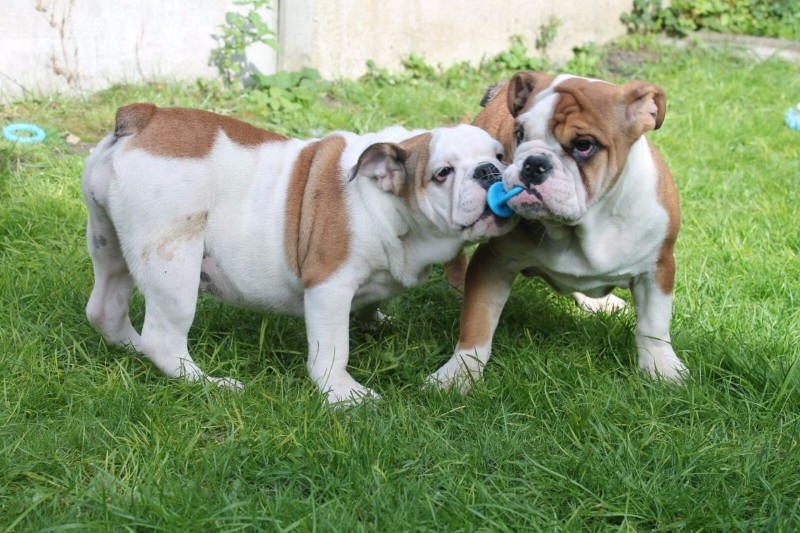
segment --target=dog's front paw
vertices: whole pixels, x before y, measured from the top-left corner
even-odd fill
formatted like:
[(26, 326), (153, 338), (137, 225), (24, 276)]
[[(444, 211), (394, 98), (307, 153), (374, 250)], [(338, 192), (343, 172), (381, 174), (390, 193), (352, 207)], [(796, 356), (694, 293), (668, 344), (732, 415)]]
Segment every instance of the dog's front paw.
[(474, 357), (467, 354), (455, 354), (451, 359), (435, 372), (429, 375), (425, 380), (426, 385), (443, 390), (456, 390), (462, 394), (466, 394), (475, 382), (479, 380), (482, 374), (483, 364)]
[(673, 351), (671, 350), (664, 350), (659, 353), (640, 353), (638, 362), (640, 371), (655, 379), (659, 379), (673, 382), (679, 384), (689, 377), (689, 371)]
[(348, 375), (336, 380), (329, 380), (325, 386), (326, 401), (329, 405), (337, 407), (349, 407), (361, 404), (368, 400), (380, 400), (380, 395), (373, 390), (362, 385)]
[(623, 299), (611, 294), (605, 296), (600, 298), (592, 298), (576, 291), (572, 296), (575, 300), (577, 304), (583, 311), (594, 314), (599, 312), (610, 313), (624, 309), (627, 304)]

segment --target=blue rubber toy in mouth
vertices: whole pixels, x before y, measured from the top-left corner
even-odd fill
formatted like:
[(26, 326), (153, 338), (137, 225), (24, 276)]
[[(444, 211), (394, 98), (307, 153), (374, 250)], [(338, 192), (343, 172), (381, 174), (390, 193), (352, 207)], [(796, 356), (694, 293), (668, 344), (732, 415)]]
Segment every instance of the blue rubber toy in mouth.
[(511, 218), (515, 213), (508, 207), (507, 202), (512, 198), (524, 190), (521, 186), (515, 186), (509, 191), (505, 191), (504, 187), (502, 182), (499, 181), (492, 184), (489, 188), (487, 194), (487, 203), (491, 211), (497, 216), (503, 218)]

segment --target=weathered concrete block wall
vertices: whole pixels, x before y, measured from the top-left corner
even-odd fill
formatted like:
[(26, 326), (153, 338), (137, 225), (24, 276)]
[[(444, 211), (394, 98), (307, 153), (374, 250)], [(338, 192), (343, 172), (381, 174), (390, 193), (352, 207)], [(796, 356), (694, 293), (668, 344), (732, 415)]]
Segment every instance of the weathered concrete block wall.
[(279, 56), (279, 67), (289, 70), (308, 64), (314, 65), (326, 77), (337, 76), (356, 77), (366, 72), (366, 60), (372, 59), (377, 65), (390, 68), (400, 66), (400, 60), (413, 52), (421, 56), (431, 65), (449, 65), (464, 61), (476, 63), (484, 57), (493, 57), (508, 49), (511, 35), (522, 35), (529, 51), (535, 54), (535, 43), (541, 27), (553, 16), (561, 21), (556, 38), (548, 50), (549, 57), (559, 62), (569, 58), (573, 47), (591, 42), (601, 43), (624, 34), (625, 30), (619, 15), (632, 9), (632, 0), (527, 0), (523, 1), (501, 0), (291, 0), (281, 3), (281, 42), (288, 44)]
[[(279, 33), (280, 52), (262, 49), (254, 60), (265, 72), (313, 67), (329, 78), (359, 76), (365, 72), (368, 58), (389, 69), (398, 68), (401, 59), (414, 52), (433, 64), (447, 65), (462, 61), (476, 62), (508, 49), (510, 35), (521, 34), (532, 52), (540, 26), (554, 16), (563, 22), (549, 51), (555, 60), (567, 58), (572, 47), (592, 41), (603, 42), (625, 32), (618, 16), (631, 8), (631, 0), (561, 0), (527, 0), (523, 2), (497, 0), (273, 0), (273, 9), (262, 14)], [(218, 73), (207, 63), (227, 11), (242, 10), (228, 0), (0, 0), (0, 102), (23, 97), (27, 90), (37, 95), (58, 92), (93, 91), (118, 83), (161, 79), (182, 80), (213, 77)]]

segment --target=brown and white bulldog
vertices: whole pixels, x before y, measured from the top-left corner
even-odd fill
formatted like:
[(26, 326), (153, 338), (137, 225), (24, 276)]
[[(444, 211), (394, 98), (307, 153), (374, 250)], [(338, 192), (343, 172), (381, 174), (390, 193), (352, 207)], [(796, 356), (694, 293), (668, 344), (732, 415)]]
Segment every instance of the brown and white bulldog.
[[(354, 380), (348, 372), (350, 313), (361, 319), (381, 319), (377, 304), (425, 281), (432, 265), (453, 258), (465, 243), (501, 234), (513, 225), (495, 217), (486, 207), (486, 188), (501, 177), (502, 146), (482, 129), (468, 125), (414, 132), (397, 127), (366, 135), (338, 132), (316, 140), (289, 139), (234, 119), (199, 110), (133, 104), (118, 109), (114, 133), (103, 139), (88, 159), (83, 176), (83, 195), (89, 211), (87, 241), (96, 281), (87, 306), (87, 317), (111, 344), (128, 345), (142, 353), (167, 376), (210, 381), (234, 388), (242, 387), (236, 379), (208, 377), (196, 364), (187, 350), (187, 335), (194, 318), (198, 289), (228, 303), (305, 316), (309, 351), (307, 366), (313, 380), (330, 403), (355, 400), (375, 393)], [(127, 310), (134, 285), (144, 296), (146, 309), (141, 335), (133, 328)]]
[(507, 191), (518, 185), (524, 190), (507, 203), (523, 219), (511, 233), (479, 245), (467, 269), (459, 342), (451, 359), (428, 379), (431, 383), (464, 391), (478, 378), (490, 357), (493, 335), (517, 274), (542, 277), (559, 292), (572, 292), (578, 303), (588, 310), (618, 307), (622, 301), (609, 293), (616, 287), (630, 288), (637, 317), (636, 338), (639, 369), (650, 375), (677, 381), (687, 372), (671, 346), (669, 327), (671, 318), (675, 264), (673, 249), (681, 222), (676, 184), (662, 158), (643, 133), (660, 127), (665, 117), (665, 94), (659, 86), (636, 81), (621, 85), (566, 75), (554, 77), (541, 73), (523, 72), (486, 94), (485, 108), (473, 122), (500, 140), (514, 160), (504, 173), (503, 184)]

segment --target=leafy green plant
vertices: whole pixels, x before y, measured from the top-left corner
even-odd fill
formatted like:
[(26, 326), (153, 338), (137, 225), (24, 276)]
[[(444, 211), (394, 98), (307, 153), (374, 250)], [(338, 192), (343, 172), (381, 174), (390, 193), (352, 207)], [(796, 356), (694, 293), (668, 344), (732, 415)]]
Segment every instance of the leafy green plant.
[(521, 35), (515, 35), (510, 38), (509, 48), (494, 57), (484, 60), (477, 66), (464, 62), (455, 64), (445, 69), (437, 68), (427, 64), (420, 56), (412, 54), (402, 61), (403, 70), (395, 72), (378, 66), (372, 61), (367, 61), (368, 71), (361, 81), (370, 81), (381, 86), (390, 86), (402, 83), (416, 85), (425, 80), (440, 80), (448, 86), (465, 86), (478, 80), (495, 79), (509, 76), (515, 72), (523, 70), (545, 70), (550, 67), (550, 62), (544, 51), (554, 37), (556, 28), (558, 24), (557, 19), (552, 19), (543, 29), (543, 34), (537, 42), (540, 55), (530, 55)]
[[(495, 68), (501, 70), (513, 71), (530, 70), (540, 70), (550, 62), (546, 56), (533, 56), (529, 54), (521, 35), (513, 35), (510, 40), (510, 45), (508, 50), (501, 53), (491, 61), (491, 65)], [(546, 48), (545, 41), (541, 41), (543, 47), (542, 49)]]
[(407, 83), (416, 84), (417, 80), (434, 78), (437, 74), (437, 70), (433, 67), (427, 64), (423, 58), (417, 54), (411, 53), (409, 56), (401, 61), (402, 70), (395, 72), (391, 72), (387, 69), (383, 67), (379, 67), (374, 61), (368, 59), (367, 64), (368, 71), (364, 78), (373, 80), (381, 85), (393, 85), (399, 83)]
[(266, 75), (257, 73), (252, 76), (253, 86), (252, 90), (248, 96), (252, 102), (261, 102), (263, 106), (273, 111), (280, 111), (295, 112), (307, 106), (322, 93), (329, 89), (331, 83), (322, 79), (317, 69), (305, 68), (300, 71), (290, 72), (282, 71), (272, 75)]
[(212, 50), (209, 63), (217, 68), (227, 84), (241, 83), (247, 71), (246, 48), (252, 44), (261, 42), (266, 44), (274, 49), (278, 49), (278, 42), (275, 38), (276, 33), (268, 27), (261, 15), (261, 10), (270, 8), (270, 0), (234, 0), (233, 4), (237, 6), (245, 6), (250, 9), (244, 14), (229, 11), (226, 15), (226, 24), (221, 26), (221, 34), (215, 36), (218, 42), (218, 46)]
[(602, 54), (597, 46), (586, 45), (572, 48), (573, 56), (564, 67), (565, 71), (576, 75), (585, 76), (598, 76), (598, 68), (602, 59)]
[(546, 54), (547, 49), (557, 35), (557, 31), (563, 22), (558, 17), (552, 16), (544, 24), (540, 25), (539, 32), (536, 39), (535, 48), (543, 54)]
[(694, 31), (700, 30), (794, 39), (800, 38), (800, 4), (794, 0), (673, 0), (666, 8), (660, 0), (634, 0), (632, 11), (622, 15), (621, 20), (626, 26), (629, 32), (642, 34), (663, 32), (671, 35), (684, 36)]

